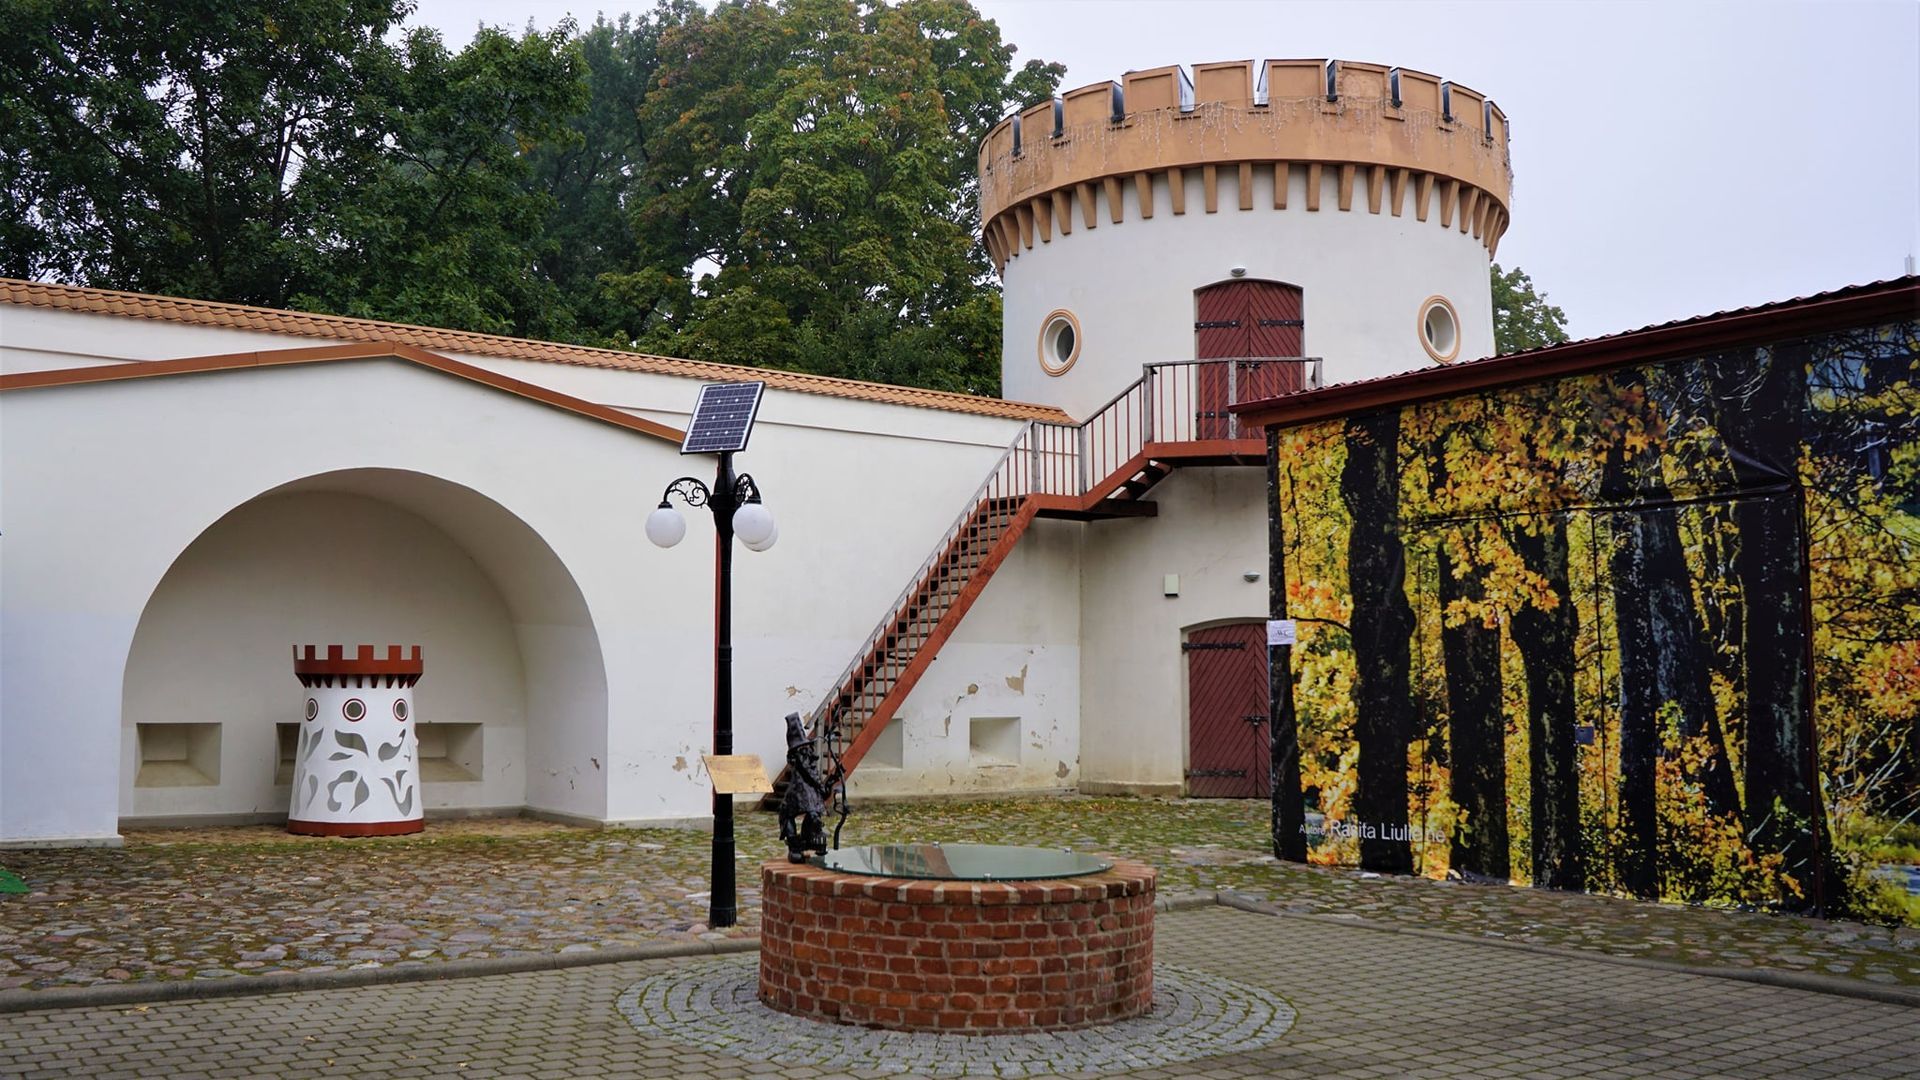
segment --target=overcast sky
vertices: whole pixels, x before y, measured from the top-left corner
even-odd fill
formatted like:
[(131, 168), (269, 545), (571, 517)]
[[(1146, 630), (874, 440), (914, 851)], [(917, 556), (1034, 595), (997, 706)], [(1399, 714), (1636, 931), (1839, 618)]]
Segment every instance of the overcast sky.
[[(1920, 255), (1920, 4), (1912, 0), (1828, 0), (1824, 2), (1284, 2), (1276, 0), (974, 0), (1020, 55), (1065, 63), (1063, 90), (1168, 63), (1283, 57), (1326, 57), (1393, 64), (1431, 72), (1491, 95), (1512, 121), (1513, 221), (1498, 253), (1503, 266), (1519, 265), (1567, 312), (1570, 332), (1584, 337), (1901, 275), (1908, 255)], [(651, 3), (614, 0), (421, 0), (412, 23), (436, 26), (456, 48), (481, 24), (546, 27), (569, 12), (586, 25), (597, 12), (646, 11)]]

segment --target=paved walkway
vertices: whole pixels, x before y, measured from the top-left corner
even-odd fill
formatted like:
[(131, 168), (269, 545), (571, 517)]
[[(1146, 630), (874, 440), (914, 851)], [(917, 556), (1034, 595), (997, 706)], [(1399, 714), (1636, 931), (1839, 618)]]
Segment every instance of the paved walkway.
[[(1062, 1074), (1225, 1079), (1245, 1077), (1920, 1077), (1920, 1010), (1601, 961), (1562, 957), (1214, 907), (1160, 916), (1157, 951), (1162, 962), (1275, 995), (1298, 1012), (1290, 1029), (1259, 1049), (1144, 1069)], [(746, 1008), (735, 1014), (746, 1058), (697, 1047), (657, 1034), (644, 1036), (616, 1006), (623, 992), (682, 965), (742, 962), (704, 959), (599, 965), (558, 972), (134, 1007), (30, 1012), (0, 1017), (0, 1073), (24, 1078), (45, 1077), (506, 1076), (544, 1078), (626, 1076), (703, 1080), (780, 1075), (805, 1080), (886, 1074), (879, 1069), (847, 1071), (774, 1060), (752, 1037), (762, 1019)]]
[[(688, 942), (757, 935), (757, 864), (779, 850), (772, 815), (746, 814), (740, 817), (742, 923), (719, 933), (705, 926), (709, 837), (676, 830), (601, 831), (515, 819), (434, 823), (421, 836), (358, 841), (294, 837), (274, 827), (133, 833), (124, 848), (0, 852), (0, 867), (22, 875), (30, 892), (0, 896), (0, 997), (43, 989), (572, 953), (659, 942)], [(1383, 924), (1714, 967), (1814, 973), (1879, 985), (1920, 987), (1920, 931), (1747, 912), (1707, 910), (1527, 889), (1411, 879), (1277, 863), (1266, 853), (1267, 808), (1258, 802), (1070, 799), (930, 804), (864, 809), (847, 825), (847, 843), (928, 839), (1061, 844), (1138, 859), (1162, 868), (1161, 895), (1230, 888), (1291, 913), (1359, 918)]]

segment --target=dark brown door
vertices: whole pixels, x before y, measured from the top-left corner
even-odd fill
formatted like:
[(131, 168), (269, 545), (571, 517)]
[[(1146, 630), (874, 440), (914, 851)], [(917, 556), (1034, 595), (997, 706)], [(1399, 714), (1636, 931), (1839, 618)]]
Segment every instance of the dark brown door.
[(1270, 795), (1269, 703), (1268, 658), (1264, 623), (1249, 623), (1193, 630), (1183, 648), (1188, 662), (1190, 750), (1187, 777), (1188, 794), (1193, 797), (1264, 798)]
[(1236, 429), (1227, 405), (1274, 396), (1301, 388), (1301, 367), (1295, 362), (1272, 363), (1263, 358), (1302, 356), (1304, 335), (1303, 298), (1300, 288), (1276, 282), (1237, 279), (1196, 290), (1196, 358), (1200, 360), (1231, 359), (1231, 363), (1201, 364), (1196, 376), (1195, 439), (1233, 439)]

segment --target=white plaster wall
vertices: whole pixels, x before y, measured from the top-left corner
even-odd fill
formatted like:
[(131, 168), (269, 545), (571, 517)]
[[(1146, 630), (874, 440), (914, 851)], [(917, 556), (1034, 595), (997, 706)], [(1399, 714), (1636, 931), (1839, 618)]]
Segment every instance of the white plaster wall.
[[(1461, 319), (1462, 361), (1492, 355), (1494, 347), (1487, 253), (1479, 240), (1439, 223), (1438, 198), (1425, 223), (1415, 219), (1412, 189), (1401, 217), (1367, 212), (1364, 186), (1356, 184), (1354, 210), (1337, 210), (1338, 168), (1323, 168), (1320, 210), (1305, 210), (1306, 168), (1293, 167), (1286, 210), (1272, 210), (1272, 170), (1254, 170), (1254, 210), (1239, 211), (1238, 171), (1220, 169), (1218, 213), (1204, 213), (1199, 169), (1187, 170), (1185, 215), (1173, 215), (1164, 173), (1154, 179), (1154, 217), (1140, 217), (1134, 184), (1123, 184), (1125, 221), (1114, 225), (1100, 187), (1097, 229), (1077, 219), (1073, 233), (1023, 250), (1004, 267), (1003, 394), (1009, 398), (1053, 404), (1082, 419), (1140, 376), (1142, 364), (1194, 359), (1194, 289), (1229, 279), (1230, 267), (1245, 266), (1249, 278), (1285, 281), (1303, 288), (1306, 355), (1322, 357), (1326, 383), (1352, 381), (1432, 366), (1416, 335), (1422, 302), (1436, 293), (1450, 299)], [(1077, 314), (1084, 339), (1079, 359), (1065, 375), (1049, 377), (1037, 363), (1037, 341), (1045, 316), (1061, 307)]]
[[(127, 797), (122, 681), (138, 618), (176, 557), (228, 512), (267, 492), (404, 506), (414, 529), (444, 536), (443, 561), (469, 560), (476, 580), (495, 591), (509, 631), (487, 648), (516, 652), (522, 668), (526, 805), (597, 820), (659, 822), (705, 818), (710, 796), (698, 761), (711, 736), (713, 545), (705, 511), (689, 511), (688, 540), (669, 552), (648, 545), (640, 525), (668, 480), (687, 472), (710, 481), (713, 459), (393, 360), (380, 360), (175, 377), (0, 394), (0, 658), (0, 839), (111, 837)], [(1064, 788), (1083, 781), (1177, 790), (1184, 760), (1182, 626), (1264, 615), (1265, 584), (1241, 581), (1243, 569), (1264, 569), (1264, 505), (1258, 469), (1181, 471), (1155, 490), (1160, 519), (1034, 524), (902, 710), (902, 769), (856, 774), (860, 794)], [(758, 479), (783, 535), (770, 553), (735, 552), (735, 746), (779, 766), (783, 713), (814, 710), (1021, 427), (1018, 421), (787, 392), (769, 392), (752, 445), (736, 463)], [(309, 338), (42, 311), (4, 324), (0, 365), (21, 371), (52, 356), (153, 359), (317, 344)], [(526, 380), (678, 424), (697, 393), (698, 380), (562, 365), (459, 357)], [(968, 758), (967, 724), (991, 716), (1020, 717), (1020, 764), (979, 767)], [(1180, 287), (1178, 330), (1190, 354), (1190, 288)], [(275, 631), (271, 680), (284, 676), (286, 634)], [(1182, 598), (1160, 597), (1161, 575), (1182, 574)], [(430, 639), (428, 689), (443, 673)], [(438, 578), (425, 599), (454, 587)]]
[[(240, 353), (317, 347), (339, 343), (332, 340), (240, 328), (207, 326), (0, 304), (0, 374)], [(977, 447), (1004, 448), (1019, 430), (1019, 420), (825, 395), (774, 390), (763, 404), (750, 452), (761, 448), (766, 425), (812, 428), (832, 433), (853, 432)], [(685, 422), (704, 379), (624, 369), (495, 357), (440, 350), (443, 356), (679, 427)], [(754, 379), (754, 369), (738, 367), (729, 378)]]
[[(214, 814), (285, 814), (291, 791), (275, 782), (277, 722), (300, 722), (305, 692), (292, 674), (289, 645), (360, 645), (421, 644), (427, 672), (414, 691), (415, 723), (483, 723), (482, 778), (474, 782), (425, 782), (422, 794), (426, 808), (522, 806), (526, 801), (526, 688), (511, 615), (497, 588), (465, 550), (442, 530), (398, 506), (363, 496), (328, 491), (271, 495), (233, 511), (201, 536), (170, 569), (143, 614), (127, 662), (122, 719), (121, 808), (126, 817)], [(221, 723), (220, 783), (216, 786), (136, 787), (138, 723)]]
[[(736, 457), (736, 468), (753, 475), (778, 523), (781, 537), (770, 551), (756, 553), (736, 544), (733, 561), (734, 725), (736, 752), (758, 754), (772, 774), (785, 759), (783, 715), (792, 710), (810, 717), (843, 673), (873, 628), (881, 621), (1003, 453), (1003, 447), (845, 432), (787, 422), (792, 413), (817, 407), (820, 399), (780, 393), (768, 396), (749, 449)], [(705, 602), (661, 610), (659, 616), (690, 643), (711, 649), (714, 548), (712, 520), (705, 510), (686, 512), (689, 526), (686, 540), (672, 550), (645, 547), (632, 553), (636, 563), (690, 582), (709, 582)], [(671, 675), (704, 691), (711, 683), (711, 653)], [(676, 471), (655, 472), (633, 478), (649, 507)], [(713, 458), (693, 455), (673, 464), (712, 483)], [(712, 715), (702, 706), (699, 743), (684, 748), (690, 767), (697, 767)], [(1000, 421), (1007, 442), (1019, 426)], [(930, 426), (945, 419), (937, 414), (927, 417)]]
[[(668, 552), (645, 543), (640, 524), (667, 482), (683, 472), (711, 479), (712, 457), (682, 458), (672, 446), (389, 359), (23, 391), (0, 395), (2, 610), (0, 614), (0, 710), (7, 754), (0, 761), (0, 840), (110, 838), (123, 797), (122, 677), (138, 617), (172, 561), (222, 515), (268, 491), (339, 492), (402, 506), (444, 534), (500, 593), (525, 674), (525, 801), (531, 807), (600, 820), (656, 822), (705, 818), (709, 791), (697, 757), (710, 745), (713, 547), (705, 511), (691, 511), (688, 541)], [(815, 706), (1022, 426), (1015, 420), (771, 391), (752, 445), (737, 464), (756, 476), (781, 524), (782, 541), (768, 554), (736, 550), (736, 747), (779, 762), (780, 715)], [(316, 345), (313, 339), (81, 314), (37, 312), (5, 323), (0, 359), (9, 370), (30, 370), (54, 350), (86, 358), (158, 358)], [(697, 380), (465, 356), (509, 374), (678, 423), (693, 402)], [(998, 680), (1019, 666), (989, 640), (986, 654), (964, 664)], [(607, 719), (592, 729), (559, 719), (598, 709)], [(552, 597), (585, 597), (572, 610)]]
[[(1071, 789), (1077, 781), (1080, 750), (1080, 588), (1078, 565), (1084, 527), (1074, 522), (1040, 520), (1033, 522), (900, 709), (901, 767), (891, 769), (869, 757), (854, 774), (848, 790), (852, 795), (893, 797)], [(973, 755), (969, 736), (976, 718), (1015, 718), (1019, 732), (1017, 763), (982, 762)]]
[[(1244, 619), (1265, 620), (1267, 607), (1265, 478), (1262, 468), (1180, 469), (1153, 489), (1149, 497), (1160, 506), (1157, 518), (1104, 521), (1088, 527), (1082, 564), (1081, 789), (1179, 794), (1182, 788), (1187, 757), (1184, 631), (1190, 627)], [(1179, 596), (1163, 596), (1163, 581), (1166, 574), (1179, 574)], [(1261, 579), (1248, 583), (1243, 574), (1258, 572)]]
[(220, 327), (197, 326), (113, 315), (88, 313), (12, 304), (0, 304), (0, 374), (73, 368), (277, 348), (310, 347), (334, 342), (287, 335)]
[[(671, 446), (391, 360), (348, 365), (234, 372), (0, 395), (0, 475), (3, 479), (0, 653), (6, 657), (0, 708), (8, 733), (0, 837), (81, 839), (114, 835), (120, 797), (122, 679), (135, 624), (168, 567), (210, 524), (255, 496), (302, 477), (358, 469), (410, 469), (470, 490), (516, 514), (555, 554), (588, 600), (606, 680), (606, 706), (626, 759), (648, 775), (650, 817), (699, 816), (704, 790), (665, 769), (666, 750), (700, 710), (705, 687), (663, 696), (647, 670), (685, 668), (702, 657), (653, 621), (653, 606), (709, 602), (710, 586), (634, 565), (645, 501), (616, 498), (636, 474), (659, 474), (679, 462)], [(556, 731), (551, 755), (586, 779), (543, 804), (529, 783), (530, 803), (593, 818), (606, 814), (610, 732), (604, 725)], [(550, 614), (529, 600), (514, 617), (531, 628), (550, 624)], [(460, 536), (479, 562), (491, 535)]]

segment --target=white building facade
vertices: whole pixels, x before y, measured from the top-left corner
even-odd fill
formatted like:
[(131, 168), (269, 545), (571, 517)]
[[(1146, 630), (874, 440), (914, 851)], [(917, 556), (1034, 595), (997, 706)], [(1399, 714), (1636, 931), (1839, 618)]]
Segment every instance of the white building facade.
[[(1026, 113), (994, 130), (983, 150), (983, 238), (1005, 275), (1005, 401), (447, 331), (23, 282), (0, 285), (0, 844), (113, 843), (124, 824), (272, 820), (286, 817), (302, 700), (287, 657), (294, 643), (420, 644), (425, 666), (412, 700), (426, 814), (524, 811), (593, 824), (700, 824), (710, 790), (699, 756), (711, 747), (713, 577), (708, 523), (695, 511), (687, 541), (668, 551), (647, 544), (642, 523), (675, 476), (712, 477), (713, 458), (678, 454), (678, 432), (702, 382), (761, 377), (769, 388), (740, 470), (752, 474), (781, 525), (775, 548), (734, 558), (735, 748), (780, 762), (784, 712), (817, 713), (840, 699), (859, 762), (852, 790), (868, 797), (1078, 791), (1189, 792), (1194, 746), (1186, 641), (1194, 629), (1258, 622), (1267, 610), (1263, 443), (1225, 411), (1290, 379), (1338, 381), (1492, 353), (1486, 262), (1506, 220), (1505, 120), (1477, 95), (1410, 72), (1316, 61), (1161, 69), (1075, 92)], [(1246, 327), (1205, 326), (1203, 304), (1246, 294)], [(1245, 281), (1285, 289), (1204, 291)]]

